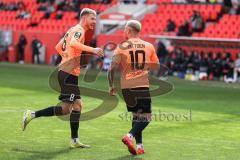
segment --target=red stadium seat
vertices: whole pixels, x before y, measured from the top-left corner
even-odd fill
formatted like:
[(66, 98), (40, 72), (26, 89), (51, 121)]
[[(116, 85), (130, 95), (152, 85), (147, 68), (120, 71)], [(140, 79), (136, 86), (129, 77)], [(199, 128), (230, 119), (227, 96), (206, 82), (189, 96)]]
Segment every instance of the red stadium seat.
[[(146, 15), (144, 19), (142, 21), (143, 26), (147, 26), (148, 28), (148, 25), (155, 26), (158, 30), (153, 29), (151, 30), (144, 30), (144, 32), (149, 33), (156, 32), (156, 34), (160, 31), (164, 30), (165, 26), (166, 28), (166, 23), (168, 19), (172, 19), (175, 23), (177, 25), (176, 28), (176, 32), (178, 27), (182, 24), (184, 20), (189, 20), (189, 19), (192, 14), (194, 10), (199, 11), (202, 16), (204, 20), (216, 20), (218, 14), (221, 10), (221, 5), (215, 5), (195, 4), (172, 4), (170, 3), (166, 4), (161, 4), (163, 3), (159, 4), (156, 13)], [(208, 31), (206, 28), (205, 32), (209, 34), (210, 32), (210, 34), (221, 35), (222, 31), (221, 33), (219, 30), (217, 34), (215, 31), (211, 32), (210, 30), (216, 29), (214, 25), (210, 25), (206, 27), (210, 29)], [(228, 17), (223, 18), (225, 19), (226, 23), (230, 23)], [(159, 20), (156, 20), (156, 18), (157, 16)], [(237, 21), (231, 23), (235, 24)], [(198, 36), (196, 35), (203, 36), (199, 34), (194, 35)], [(230, 34), (226, 32), (227, 36), (228, 35)]]

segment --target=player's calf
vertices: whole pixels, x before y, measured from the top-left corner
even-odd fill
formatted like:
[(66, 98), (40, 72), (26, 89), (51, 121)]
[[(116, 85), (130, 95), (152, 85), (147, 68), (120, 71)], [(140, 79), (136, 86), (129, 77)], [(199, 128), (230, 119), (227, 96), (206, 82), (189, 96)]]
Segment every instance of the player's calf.
[(136, 141), (137, 147), (136, 153), (139, 154), (144, 154), (144, 151), (142, 141), (142, 133), (143, 131), (147, 126), (150, 122), (151, 118), (151, 113), (133, 113), (133, 117), (132, 128), (128, 134), (129, 137), (135, 137)]
[(41, 110), (35, 111), (28, 110), (24, 112), (23, 118), (22, 121), (22, 129), (23, 131), (27, 128), (26, 127), (30, 122), (32, 120), (36, 118), (42, 117), (59, 116), (65, 115), (70, 113), (70, 112), (72, 105), (73, 104), (63, 103), (62, 102), (61, 106), (51, 106), (47, 108)]
[(81, 109), (82, 107), (80, 99), (76, 99), (74, 102), (70, 116), (70, 120), (71, 136), (71, 143), (78, 141), (78, 134), (79, 124), (81, 112)]

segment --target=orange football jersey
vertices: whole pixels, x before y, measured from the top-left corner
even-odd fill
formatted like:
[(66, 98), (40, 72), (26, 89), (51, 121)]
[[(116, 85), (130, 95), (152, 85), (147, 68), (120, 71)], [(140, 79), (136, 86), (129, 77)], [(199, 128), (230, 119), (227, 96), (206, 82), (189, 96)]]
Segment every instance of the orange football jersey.
[(119, 66), (121, 74), (121, 87), (122, 89), (127, 88), (148, 87), (149, 87), (149, 80), (148, 78), (149, 66), (153, 64), (159, 64), (159, 61), (157, 56), (155, 50), (154, 46), (148, 42), (144, 41), (139, 38), (132, 38), (122, 43), (115, 49), (113, 57), (113, 62), (111, 63), (115, 63), (119, 64)]
[(80, 43), (84, 44), (85, 38), (85, 31), (78, 23), (77, 25), (69, 29), (62, 39), (59, 41), (55, 48), (56, 48), (57, 52), (61, 55), (62, 59), (60, 64), (59, 65), (59, 70), (61, 70), (73, 75), (78, 76), (80, 73), (80, 59), (82, 51), (81, 49), (77, 49), (73, 47), (75, 46), (70, 46), (70, 43)]

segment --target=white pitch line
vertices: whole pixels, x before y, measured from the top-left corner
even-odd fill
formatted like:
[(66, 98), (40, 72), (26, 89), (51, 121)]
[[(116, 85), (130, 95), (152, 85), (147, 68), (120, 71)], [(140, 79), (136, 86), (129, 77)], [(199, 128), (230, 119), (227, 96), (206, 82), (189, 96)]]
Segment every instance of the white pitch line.
[(27, 109), (0, 109), (0, 113), (14, 113), (23, 112)]

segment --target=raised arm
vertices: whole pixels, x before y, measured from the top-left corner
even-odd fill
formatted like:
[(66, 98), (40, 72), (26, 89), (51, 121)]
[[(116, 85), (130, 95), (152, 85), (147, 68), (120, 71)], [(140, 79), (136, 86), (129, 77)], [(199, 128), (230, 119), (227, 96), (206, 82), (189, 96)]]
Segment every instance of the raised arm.
[(81, 43), (81, 39), (83, 38), (80, 32), (76, 32), (72, 38), (71, 38), (69, 46), (78, 50), (82, 50), (83, 51), (92, 53), (96, 54), (100, 56), (103, 56), (103, 50), (100, 48), (95, 48), (85, 45)]

